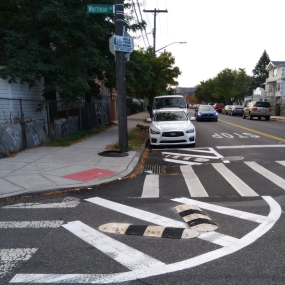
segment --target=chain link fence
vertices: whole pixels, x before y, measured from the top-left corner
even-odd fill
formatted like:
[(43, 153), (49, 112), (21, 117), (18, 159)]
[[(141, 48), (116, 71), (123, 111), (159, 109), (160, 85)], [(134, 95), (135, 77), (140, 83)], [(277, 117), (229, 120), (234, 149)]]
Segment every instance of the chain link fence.
[(91, 130), (110, 123), (110, 98), (105, 96), (100, 99), (92, 99), (91, 102), (85, 102), (71, 103), (67, 104), (61, 101), (43, 101), (19, 99), (0, 98), (0, 157), (4, 156), (9, 152), (17, 152), (28, 147), (32, 147), (40, 145), (49, 140), (54, 140), (60, 137), (65, 137), (80, 130)]

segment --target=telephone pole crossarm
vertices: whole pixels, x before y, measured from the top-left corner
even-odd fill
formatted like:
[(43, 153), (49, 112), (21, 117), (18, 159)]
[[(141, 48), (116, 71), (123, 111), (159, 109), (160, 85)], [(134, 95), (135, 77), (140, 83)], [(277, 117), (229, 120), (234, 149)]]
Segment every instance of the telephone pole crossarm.
[(156, 9), (152, 10), (143, 10), (144, 12), (149, 13), (154, 13), (154, 23), (153, 38), (153, 57), (155, 57), (156, 41), (156, 15), (159, 13), (168, 13), (168, 11), (166, 10), (159, 10)]

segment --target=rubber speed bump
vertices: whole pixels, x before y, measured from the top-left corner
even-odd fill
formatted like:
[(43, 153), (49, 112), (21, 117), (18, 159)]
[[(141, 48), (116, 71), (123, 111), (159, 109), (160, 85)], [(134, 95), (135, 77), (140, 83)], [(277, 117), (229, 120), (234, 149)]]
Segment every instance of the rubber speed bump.
[(188, 239), (192, 238), (197, 237), (199, 233), (195, 230), (191, 229), (179, 228), (156, 226), (136, 225), (121, 223), (108, 223), (99, 227), (100, 232), (114, 233), (128, 235), (132, 235), (152, 237), (170, 238), (175, 239)]
[(175, 207), (175, 208), (180, 215), (189, 226), (193, 230), (206, 232), (207, 231), (213, 231), (217, 229), (218, 227), (199, 207), (192, 205), (182, 204), (184, 205), (179, 205)]

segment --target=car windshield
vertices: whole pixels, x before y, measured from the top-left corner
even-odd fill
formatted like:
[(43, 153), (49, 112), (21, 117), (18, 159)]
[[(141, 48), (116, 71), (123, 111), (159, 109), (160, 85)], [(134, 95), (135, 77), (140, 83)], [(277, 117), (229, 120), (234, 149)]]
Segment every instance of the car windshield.
[(187, 121), (187, 118), (184, 112), (181, 112), (177, 111), (179, 112), (160, 112), (156, 113), (155, 118), (154, 116), (154, 121)]
[(186, 108), (186, 104), (185, 103), (184, 98), (180, 97), (171, 97), (169, 98), (163, 97), (161, 98), (157, 98), (154, 100), (153, 107), (154, 109), (167, 108), (177, 107), (180, 108)]
[(224, 104), (222, 103), (216, 103), (216, 106), (224, 106)]
[(270, 107), (270, 106), (269, 102), (256, 102), (255, 106), (258, 107), (268, 107), (266, 108)]
[(215, 111), (215, 110), (212, 106), (208, 105), (209, 106), (199, 106), (199, 109), (197, 110), (202, 111)]

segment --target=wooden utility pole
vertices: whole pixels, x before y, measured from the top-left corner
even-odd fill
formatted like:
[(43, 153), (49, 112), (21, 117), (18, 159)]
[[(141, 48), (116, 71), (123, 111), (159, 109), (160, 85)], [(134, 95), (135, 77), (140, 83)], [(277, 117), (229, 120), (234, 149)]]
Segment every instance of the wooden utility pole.
[[(119, 143), (120, 151), (124, 152), (128, 152), (128, 139), (127, 116), (127, 107), (126, 94), (125, 71), (125, 53), (121, 51), (116, 51), (116, 77), (117, 91), (118, 113), (118, 117), (119, 139)], [(124, 0), (116, 0), (115, 9), (115, 18), (116, 20), (115, 25), (115, 35), (123, 36), (124, 20)]]
[(156, 43), (156, 17), (157, 13), (168, 13), (168, 11), (166, 10), (157, 10), (156, 8), (153, 10), (144, 10), (142, 11), (147, 12), (154, 13), (154, 23), (153, 38), (153, 57), (155, 57)]

